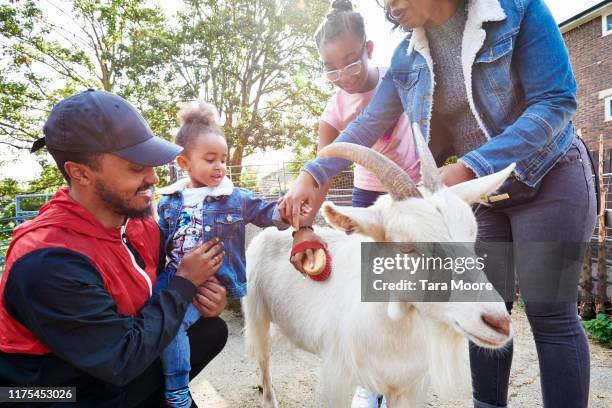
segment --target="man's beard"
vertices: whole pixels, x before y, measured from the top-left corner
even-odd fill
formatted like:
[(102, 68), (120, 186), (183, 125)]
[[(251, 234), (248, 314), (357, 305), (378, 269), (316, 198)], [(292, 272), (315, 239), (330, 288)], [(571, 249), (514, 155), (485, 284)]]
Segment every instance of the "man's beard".
[[(126, 205), (126, 200), (119, 195), (109, 190), (101, 180), (96, 180), (95, 187), (98, 196), (114, 213), (130, 218), (144, 218), (152, 215), (150, 207), (148, 207), (141, 209), (132, 208)], [(138, 189), (136, 193), (143, 190), (150, 189), (154, 186), (151, 185), (146, 185)]]

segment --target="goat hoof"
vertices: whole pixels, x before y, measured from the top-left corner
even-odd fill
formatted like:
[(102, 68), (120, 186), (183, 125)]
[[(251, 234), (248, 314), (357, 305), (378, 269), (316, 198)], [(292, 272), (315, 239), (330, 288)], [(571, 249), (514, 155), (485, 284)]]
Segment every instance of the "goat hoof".
[(275, 399), (270, 401), (264, 400), (263, 404), (263, 408), (279, 408), (279, 406), (276, 400)]

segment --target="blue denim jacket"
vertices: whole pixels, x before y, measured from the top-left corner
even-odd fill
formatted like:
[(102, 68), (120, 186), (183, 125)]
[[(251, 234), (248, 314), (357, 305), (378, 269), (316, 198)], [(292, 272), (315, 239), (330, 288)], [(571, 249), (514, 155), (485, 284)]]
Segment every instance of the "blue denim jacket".
[[(571, 121), (576, 109), (576, 83), (573, 75), (567, 50), (555, 21), (543, 0), (473, 0), (468, 2), (468, 15), (462, 43), (462, 64), (469, 105), (488, 141), (459, 159), (480, 177), (500, 170), (514, 162), (518, 163), (515, 171), (516, 179), (533, 188), (568, 150), (574, 137), (574, 128)], [(418, 27), (398, 45), (388, 70), (376, 94), (361, 115), (339, 135), (334, 142), (349, 142), (372, 147), (380, 134), (404, 112), (413, 123), (417, 123), (435, 155), (437, 150), (430, 142), (448, 139), (448, 134), (435, 135), (438, 125), (432, 130), (431, 122), (434, 85), (433, 65), (425, 30)], [(304, 168), (321, 185), (347, 167), (349, 162), (344, 159), (318, 159), (308, 162)], [(447, 158), (438, 156), (436, 160), (441, 164)]]
[[(224, 244), (225, 254), (223, 264), (217, 273), (217, 277), (227, 290), (228, 297), (239, 298), (246, 295), (245, 227), (249, 222), (261, 227), (266, 227), (274, 225), (280, 229), (285, 229), (290, 225), (283, 222), (277, 208), (277, 203), (263, 200), (254, 196), (253, 192), (240, 188), (233, 188), (231, 195), (207, 196), (203, 201), (203, 241), (207, 241), (214, 237), (220, 238)], [(172, 242), (183, 203), (182, 189), (188, 184), (183, 179), (178, 182), (159, 191), (162, 195), (157, 208), (159, 218), (158, 222), (161, 230), (166, 256), (170, 255)], [(172, 274), (174, 270), (165, 272)]]

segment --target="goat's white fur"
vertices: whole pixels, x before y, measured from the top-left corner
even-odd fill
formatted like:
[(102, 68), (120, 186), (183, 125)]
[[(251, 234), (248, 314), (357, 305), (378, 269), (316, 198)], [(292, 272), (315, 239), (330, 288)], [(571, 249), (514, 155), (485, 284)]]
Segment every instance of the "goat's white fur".
[[(269, 363), (270, 349), (269, 331), (271, 322), (298, 347), (320, 356), (323, 362), (320, 383), (321, 406), (336, 408), (349, 407), (351, 391), (358, 385), (383, 393), (390, 408), (422, 406), (430, 383), (439, 395), (454, 395), (465, 380), (467, 364), (462, 358), (466, 349), (465, 338), (487, 347), (501, 347), (510, 339), (482, 322), (482, 314), (503, 318), (508, 316), (503, 303), (376, 303), (361, 302), (360, 246), (363, 241), (424, 242), (474, 242), (476, 235), (476, 223), (469, 205), (497, 189), (513, 170), (512, 165), (501, 172), (432, 193), (423, 191), (424, 199), (416, 198), (395, 202), (388, 196), (383, 196), (370, 208), (338, 207), (330, 203), (323, 204), (323, 212), (328, 222), (339, 230), (318, 229), (317, 233), (326, 240), (332, 260), (332, 275), (325, 283), (303, 279), (286, 260), (291, 248), (292, 241), (290, 233), (267, 229), (254, 238), (247, 252), (248, 295), (244, 301), (247, 349), (257, 358), (262, 372), (264, 408), (279, 407), (271, 383)], [(357, 233), (348, 237), (340, 231)]]

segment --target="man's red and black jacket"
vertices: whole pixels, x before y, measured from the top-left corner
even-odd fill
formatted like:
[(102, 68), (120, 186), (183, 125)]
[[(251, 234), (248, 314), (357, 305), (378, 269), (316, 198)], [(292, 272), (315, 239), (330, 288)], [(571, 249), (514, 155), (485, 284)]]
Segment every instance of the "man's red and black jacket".
[(158, 225), (151, 218), (131, 219), (121, 228), (107, 229), (90, 213), (70, 197), (68, 189), (64, 187), (43, 208), (35, 219), (16, 228), (0, 283), (0, 386), (73, 386), (82, 381), (99, 381), (121, 387), (140, 374), (156, 359), (176, 334), (188, 305), (195, 295), (196, 287), (189, 281), (179, 277), (173, 278), (168, 287), (151, 298), (157, 274), (163, 268), (164, 258)]

